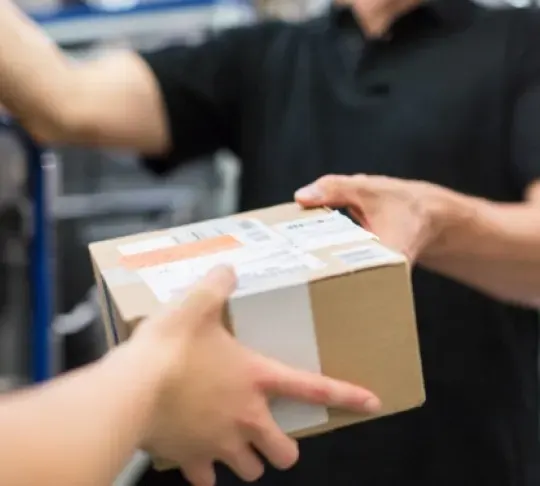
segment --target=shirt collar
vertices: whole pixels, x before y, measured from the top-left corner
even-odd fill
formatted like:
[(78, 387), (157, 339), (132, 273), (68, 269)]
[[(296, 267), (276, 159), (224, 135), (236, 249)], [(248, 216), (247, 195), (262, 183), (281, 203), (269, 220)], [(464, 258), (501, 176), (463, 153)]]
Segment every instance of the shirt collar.
[(472, 19), (474, 14), (479, 7), (470, 0), (433, 0), (425, 2), (424, 6), (432, 11), (437, 18), (448, 26), (455, 27), (459, 27), (466, 26)]
[[(420, 4), (417, 8), (403, 17), (416, 14), (419, 10), (426, 11), (432, 16), (434, 20), (439, 21), (444, 26), (455, 28), (464, 27), (469, 23), (473, 15), (478, 8), (471, 0), (426, 0)], [(335, 4), (331, 7), (330, 18), (332, 25), (341, 28), (352, 28), (357, 26), (355, 17), (349, 6), (341, 4)]]

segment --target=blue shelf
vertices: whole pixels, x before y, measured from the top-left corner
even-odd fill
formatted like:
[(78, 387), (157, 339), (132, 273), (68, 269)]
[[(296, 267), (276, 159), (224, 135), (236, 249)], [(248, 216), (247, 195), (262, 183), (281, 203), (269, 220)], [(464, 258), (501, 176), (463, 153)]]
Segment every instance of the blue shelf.
[(50, 10), (33, 14), (32, 17), (40, 24), (45, 25), (58, 22), (69, 22), (75, 20), (86, 19), (90, 18), (94, 19), (101, 18), (116, 18), (123, 17), (127, 15), (143, 15), (149, 13), (161, 12), (171, 10), (179, 10), (184, 11), (191, 8), (200, 8), (216, 5), (216, 0), (160, 0), (138, 5), (132, 8), (102, 8), (85, 5), (79, 5)]
[(84, 42), (127, 37), (135, 35), (153, 34), (158, 33), (162, 35), (177, 34), (181, 35), (208, 27), (212, 21), (216, 6), (221, 5), (217, 0), (161, 0), (154, 2), (140, 5), (134, 8), (118, 9), (108, 9), (85, 6), (76, 6), (32, 15), (35, 21), (40, 24), (52, 39), (60, 43)]
[(0, 130), (10, 130), (18, 139), (25, 150), (27, 161), (29, 194), (32, 200), (33, 220), (32, 234), (29, 247), (31, 302), (31, 313), (32, 317), (31, 328), (31, 379), (35, 382), (42, 382), (52, 377), (52, 368), (54, 360), (52, 353), (51, 325), (54, 311), (54, 282), (51, 250), (50, 245), (50, 215), (47, 189), (48, 185), (47, 181), (45, 152), (32, 141), (23, 130), (11, 121), (9, 117), (0, 115)]

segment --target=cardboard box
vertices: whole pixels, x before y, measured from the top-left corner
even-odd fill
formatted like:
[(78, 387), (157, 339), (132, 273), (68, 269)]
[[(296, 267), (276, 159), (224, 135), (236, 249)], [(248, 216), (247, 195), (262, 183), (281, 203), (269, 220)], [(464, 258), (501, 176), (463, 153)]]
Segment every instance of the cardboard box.
[[(140, 234), (91, 244), (90, 249), (102, 304), (108, 339), (111, 346), (126, 339), (140, 320), (153, 313), (164, 303), (178, 295), (216, 264), (225, 262), (235, 266), (239, 279), (239, 287), (229, 304), (229, 327), (243, 344), (291, 365), (363, 385), (372, 390), (381, 398), (383, 405), (382, 416), (420, 406), (425, 401), (409, 269), (405, 258), (380, 244), (375, 237), (338, 212), (322, 209), (306, 211), (291, 203), (221, 219), (155, 232)], [(309, 436), (365, 420), (364, 416), (279, 399), (272, 406), (273, 415), (284, 430), (297, 437)]]

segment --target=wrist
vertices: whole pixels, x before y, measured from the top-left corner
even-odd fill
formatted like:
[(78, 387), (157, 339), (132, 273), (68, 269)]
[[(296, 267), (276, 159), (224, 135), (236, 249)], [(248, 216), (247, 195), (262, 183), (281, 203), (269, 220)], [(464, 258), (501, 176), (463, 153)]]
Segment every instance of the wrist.
[(433, 237), (420, 257), (420, 263), (427, 260), (431, 261), (436, 258), (442, 258), (456, 250), (456, 245), (464, 244), (467, 229), (473, 227), (478, 217), (478, 213), (484, 203), (481, 199), (469, 196), (445, 189), (442, 189), (434, 194), (429, 205), (430, 223), (432, 230)]
[(146, 440), (159, 412), (161, 398), (166, 387), (167, 375), (169, 368), (159, 350), (140, 340), (131, 339), (113, 350), (105, 359), (104, 366), (106, 374), (117, 372), (122, 375), (122, 385), (129, 389), (133, 399), (133, 413), (138, 417), (140, 428), (138, 435), (140, 444)]
[(177, 389), (183, 386), (185, 371), (184, 359), (185, 353), (184, 346), (188, 340), (187, 336), (171, 335), (161, 333), (152, 323), (143, 322), (127, 344), (132, 347), (132, 352), (145, 369), (142, 373), (148, 381), (149, 392), (152, 398), (151, 413), (145, 429), (141, 444), (143, 448), (152, 441), (163, 415), (168, 407), (167, 402), (169, 397), (178, 395)]

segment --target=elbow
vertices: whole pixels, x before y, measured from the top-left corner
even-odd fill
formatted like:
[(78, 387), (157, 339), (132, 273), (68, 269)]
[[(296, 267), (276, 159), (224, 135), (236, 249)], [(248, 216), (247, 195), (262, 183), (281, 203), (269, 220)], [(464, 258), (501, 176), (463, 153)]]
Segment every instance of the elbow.
[(530, 294), (525, 294), (524, 298), (520, 299), (522, 304), (526, 307), (530, 309), (536, 310), (540, 310), (540, 295), (537, 291)]
[(88, 130), (80, 113), (78, 114), (69, 109), (59, 109), (52, 112), (44, 113), (39, 116), (33, 116), (31, 120), (26, 121), (22, 119), (22, 124), (36, 142), (44, 145), (71, 144), (77, 143), (85, 139), (85, 134)]
[(510, 291), (506, 290), (501, 290), (498, 292), (487, 293), (493, 298), (507, 304), (533, 310), (540, 310), (540, 294), (537, 289), (532, 290), (530, 289), (515, 289)]
[(59, 121), (56, 117), (44, 116), (46, 117), (36, 117), (32, 120), (28, 122), (22, 120), (22, 124), (35, 141), (44, 145), (58, 144), (66, 142), (67, 135), (65, 125)]

